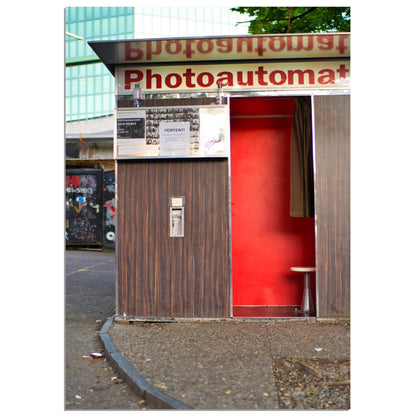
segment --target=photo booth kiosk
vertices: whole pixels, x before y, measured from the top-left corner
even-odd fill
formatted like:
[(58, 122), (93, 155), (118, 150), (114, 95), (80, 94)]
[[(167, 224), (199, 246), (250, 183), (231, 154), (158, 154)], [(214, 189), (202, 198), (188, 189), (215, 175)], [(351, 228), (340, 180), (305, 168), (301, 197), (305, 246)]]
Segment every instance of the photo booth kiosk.
[(342, 317), (350, 313), (350, 36), (346, 33), (152, 39), (88, 42), (115, 78), (116, 88), (115, 102), (114, 155), (116, 162), (116, 252), (117, 258), (116, 319), (145, 320), (299, 316)]

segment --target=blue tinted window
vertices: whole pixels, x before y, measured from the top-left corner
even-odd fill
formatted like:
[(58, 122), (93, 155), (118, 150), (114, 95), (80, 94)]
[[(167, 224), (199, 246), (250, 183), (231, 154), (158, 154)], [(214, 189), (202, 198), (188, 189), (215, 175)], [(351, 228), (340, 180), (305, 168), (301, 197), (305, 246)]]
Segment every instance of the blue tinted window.
[(98, 20), (98, 19), (94, 21), (94, 26), (93, 31), (94, 29), (94, 34), (95, 36), (101, 34), (101, 20)]
[[(79, 114), (85, 114), (86, 112), (86, 96), (82, 96), (84, 97), (79, 97)], [(85, 116), (84, 118), (86, 118)]]
[(122, 16), (118, 17), (118, 24), (119, 32), (122, 33), (126, 33), (127, 29), (126, 30), (127, 23), (126, 25), (126, 20), (125, 16)]
[(93, 17), (94, 19), (98, 19), (101, 18), (101, 7), (94, 7), (93, 10)]
[(85, 37), (88, 38), (92, 38), (93, 36), (93, 21), (87, 21), (85, 27)]
[(92, 19), (93, 17), (93, 7), (86, 7), (85, 10), (86, 8), (85, 12), (86, 16), (86, 20)]
[(102, 81), (101, 77), (94, 77), (94, 92), (95, 94), (102, 93)]
[(65, 15), (66, 21), (67, 23), (73, 21), (77, 19), (77, 12), (76, 8), (71, 7), (67, 7), (65, 11)]
[(87, 111), (89, 115), (93, 114), (94, 112), (94, 96), (92, 95), (88, 95), (87, 98), (87, 104), (86, 102), (87, 107)]
[(104, 94), (103, 97), (103, 109), (109, 113), (112, 113), (114, 108), (111, 104), (112, 102), (113, 94)]
[(79, 76), (77, 80), (79, 88), (79, 94), (81, 95), (85, 95), (87, 91), (86, 89), (87, 79), (80, 76)]
[(85, 20), (85, 8), (83, 7), (78, 7), (76, 8), (78, 13), (77, 19), (78, 21), (82, 21)]
[(94, 110), (94, 112), (102, 112), (102, 96), (100, 95), (95, 95)]
[(77, 79), (72, 79), (70, 86), (69, 94), (72, 96), (77, 95), (79, 95), (79, 80)]
[(104, 34), (108, 33), (109, 29), (109, 23), (108, 19), (104, 19), (102, 20), (101, 21), (101, 26), (102, 34)]
[(71, 42), (69, 45), (69, 55), (70, 59), (72, 57), (76, 57), (77, 55), (77, 46), (75, 42)]
[(110, 17), (110, 33), (113, 34), (118, 33), (117, 23), (117, 19), (116, 17), (112, 17), (111, 19)]
[(127, 33), (126, 32), (127, 36), (130, 32), (133, 33), (134, 31), (134, 21), (133, 16), (127, 16), (126, 23), (126, 25), (125, 29)]
[(88, 77), (91, 77), (94, 73), (94, 68), (95, 64), (93, 65), (86, 65), (86, 73)]
[(109, 76), (105, 76), (104, 78), (103, 76), (103, 80), (102, 89), (103, 93), (107, 93), (111, 92), (111, 81)]
[(67, 25), (67, 30), (71, 33), (75, 34), (77, 31), (78, 26), (77, 23), (69, 23), (71, 24)]

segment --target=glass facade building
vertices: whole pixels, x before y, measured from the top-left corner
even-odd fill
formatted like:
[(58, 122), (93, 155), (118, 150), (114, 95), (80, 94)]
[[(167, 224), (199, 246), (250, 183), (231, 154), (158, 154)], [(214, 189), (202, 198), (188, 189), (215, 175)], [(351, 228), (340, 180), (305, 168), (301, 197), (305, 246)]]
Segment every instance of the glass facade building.
[(66, 22), (66, 40), (65, 44), (66, 62), (66, 121), (72, 121), (92, 118), (112, 114), (114, 106), (114, 78), (102, 63), (97, 62), (97, 58), (87, 43), (90, 40), (104, 40), (127, 39), (134, 37), (134, 7), (68, 7), (65, 14)]
[(248, 24), (236, 25), (239, 20), (243, 20), (240, 14), (232, 12), (226, 7), (184, 7), (69, 7), (65, 9), (65, 28), (66, 32), (65, 41), (66, 76), (65, 92), (66, 98), (66, 122), (73, 122), (111, 115), (114, 111), (114, 78), (107, 69), (98, 59), (89, 46), (87, 42), (91, 40), (115, 40), (139, 38), (227, 35), (246, 34)]

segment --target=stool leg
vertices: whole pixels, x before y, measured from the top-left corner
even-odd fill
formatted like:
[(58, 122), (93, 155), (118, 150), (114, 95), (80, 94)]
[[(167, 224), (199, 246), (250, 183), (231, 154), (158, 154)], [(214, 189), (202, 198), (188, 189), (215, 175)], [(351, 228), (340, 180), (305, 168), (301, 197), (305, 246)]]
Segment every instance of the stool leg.
[(309, 272), (305, 272), (304, 281), (304, 287), (302, 303), (302, 312), (309, 315), (313, 315), (315, 311), (314, 307), (314, 303), (312, 298), (312, 294), (310, 288), (310, 281)]

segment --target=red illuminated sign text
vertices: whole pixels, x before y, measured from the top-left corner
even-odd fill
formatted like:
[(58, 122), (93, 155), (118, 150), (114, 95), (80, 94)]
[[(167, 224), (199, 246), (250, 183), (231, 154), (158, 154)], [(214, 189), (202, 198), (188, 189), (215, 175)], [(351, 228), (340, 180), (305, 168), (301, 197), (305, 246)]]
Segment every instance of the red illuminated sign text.
[(350, 69), (342, 63), (332, 68), (323, 68), (318, 70), (310, 69), (276, 69), (270, 70), (265, 68), (265, 64), (255, 67), (251, 70), (235, 70), (215, 72), (211, 70), (205, 70), (200, 72), (192, 68), (187, 67), (181, 72), (171, 72), (161, 73), (156, 69), (126, 69), (124, 72), (124, 90), (131, 90), (136, 83), (141, 83), (142, 89), (149, 90), (180, 89), (194, 89), (215, 88), (220, 82), (223, 88), (244, 87), (292, 86), (296, 85), (315, 86), (329, 86), (334, 84), (338, 81), (344, 82), (349, 76)]

